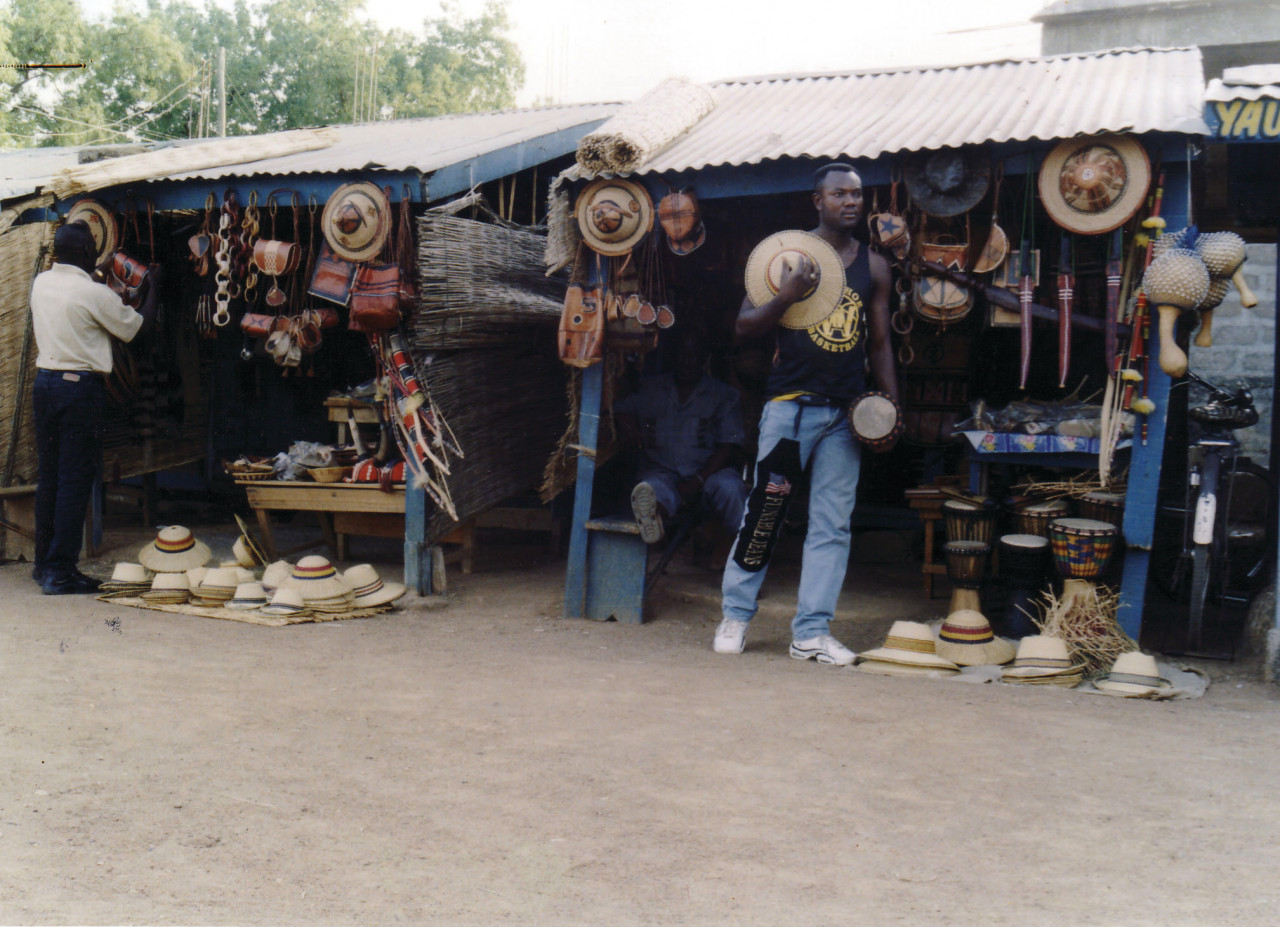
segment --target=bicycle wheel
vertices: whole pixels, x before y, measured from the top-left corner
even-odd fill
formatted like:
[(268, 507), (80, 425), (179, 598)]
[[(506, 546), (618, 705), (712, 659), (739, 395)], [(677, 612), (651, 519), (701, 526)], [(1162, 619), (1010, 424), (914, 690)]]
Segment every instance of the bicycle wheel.
[(1272, 477), (1268, 470), (1249, 461), (1238, 461), (1234, 470), (1224, 473), (1226, 515), (1222, 543), (1226, 561), (1222, 593), (1223, 597), (1247, 601), (1268, 583), (1275, 557), (1275, 509)]

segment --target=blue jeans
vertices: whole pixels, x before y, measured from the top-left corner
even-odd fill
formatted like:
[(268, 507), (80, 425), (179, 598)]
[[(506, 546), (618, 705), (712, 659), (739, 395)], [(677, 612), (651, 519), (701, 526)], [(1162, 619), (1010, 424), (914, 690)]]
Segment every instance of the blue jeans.
[(34, 420), (38, 459), (38, 472), (35, 505), (36, 534), (35, 543), (35, 568), (50, 580), (68, 577), (76, 572), (81, 549), (87, 508), (101, 457), (102, 441), (102, 418), (105, 405), (105, 382), (101, 375), (81, 372), (73, 373), (39, 369), (34, 388)]
[[(730, 530), (736, 530), (741, 524), (748, 489), (738, 472), (730, 468), (722, 468), (706, 480), (697, 502)], [(669, 515), (674, 515), (682, 503), (677, 487), (682, 478), (672, 470), (642, 469), (637, 473), (638, 481), (648, 482), (654, 490), (657, 501)]]
[[(797, 608), (792, 624), (793, 640), (804, 640), (827, 634), (847, 568), (851, 537), (851, 522), (860, 470), (860, 445), (853, 439), (843, 407), (803, 406), (791, 401), (766, 402), (760, 425), (758, 461), (752, 493), (752, 502), (764, 491), (760, 480), (776, 481), (760, 464), (782, 440), (798, 442), (799, 466), (809, 472), (808, 526), (804, 544)], [(767, 573), (767, 552), (759, 569), (746, 570), (735, 555), (748, 532), (741, 531), (728, 560), (722, 584), (722, 610), (725, 618), (750, 622), (757, 610), (757, 595)]]

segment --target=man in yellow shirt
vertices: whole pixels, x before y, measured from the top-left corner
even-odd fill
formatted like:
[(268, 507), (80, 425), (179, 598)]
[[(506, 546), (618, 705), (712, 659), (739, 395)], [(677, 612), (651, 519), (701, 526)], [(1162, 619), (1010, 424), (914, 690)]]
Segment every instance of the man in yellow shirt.
[(83, 222), (65, 224), (54, 236), (54, 266), (34, 279), (30, 296), (33, 329), (38, 351), (33, 403), (38, 459), (34, 577), (46, 595), (93, 593), (99, 583), (78, 570), (86, 510), (102, 451), (102, 416), (106, 398), (105, 379), (112, 371), (112, 336), (128, 342), (153, 321), (157, 310), (158, 268), (152, 268), (145, 298), (137, 311), (124, 304), (109, 287), (92, 279), (97, 252), (90, 230)]

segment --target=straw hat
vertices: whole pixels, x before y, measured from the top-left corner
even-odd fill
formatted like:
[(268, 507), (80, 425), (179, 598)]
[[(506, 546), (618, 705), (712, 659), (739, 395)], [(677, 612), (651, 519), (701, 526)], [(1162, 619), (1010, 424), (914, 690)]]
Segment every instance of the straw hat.
[(403, 596), (407, 590), (403, 583), (384, 583), (371, 564), (359, 564), (348, 569), (343, 576), (354, 592), (356, 607), (371, 607), (389, 603)]
[(219, 605), (225, 603), (231, 599), (239, 583), (239, 578), (235, 568), (229, 567), (220, 567), (207, 570), (201, 582), (193, 591), (193, 597), (200, 600), (204, 604), (214, 604)]
[(291, 576), (292, 566), (286, 560), (277, 560), (265, 568), (261, 581), (263, 586), (268, 593), (272, 593), (284, 583)]
[(826, 319), (838, 305), (844, 289), (845, 275), (843, 262), (833, 247), (814, 233), (797, 230), (787, 230), (770, 235), (758, 244), (749, 257), (745, 272), (745, 286), (748, 297), (758, 308), (777, 294), (784, 265), (795, 261), (800, 254), (806, 256), (817, 266), (819, 278), (815, 286), (785, 312), (779, 322), (784, 327), (796, 329), (809, 328)]
[(304, 601), (310, 605), (317, 600), (323, 603), (343, 598), (349, 594), (354, 601), (354, 596), (349, 585), (324, 556), (311, 555), (301, 558), (283, 585), (301, 592)]
[(258, 609), (267, 603), (267, 597), (260, 583), (256, 582), (246, 582), (238, 584), (231, 600), (226, 603), (227, 608), (239, 610), (251, 610)]
[(109, 582), (131, 584), (150, 584), (149, 573), (141, 564), (121, 561), (116, 564)]
[(861, 655), (862, 660), (926, 668), (936, 670), (958, 671), (959, 667), (954, 663), (938, 656), (935, 651), (935, 639), (929, 626), (923, 623), (903, 621), (894, 621), (883, 647), (866, 652)]
[(78, 221), (85, 223), (89, 228), (96, 247), (96, 262), (100, 263), (119, 247), (119, 228), (114, 213), (104, 204), (92, 199), (82, 199), (68, 210), (66, 220), (68, 224)]
[(1040, 170), (1038, 182), (1040, 196), (1049, 215), (1060, 226), (1068, 231), (1084, 234), (1101, 234), (1114, 230), (1134, 215), (1144, 202), (1151, 180), (1151, 167), (1146, 151), (1138, 140), (1132, 136), (1110, 134), (1069, 139), (1061, 142), (1047, 156)]
[(183, 526), (173, 525), (160, 530), (155, 541), (143, 546), (136, 558), (143, 566), (155, 572), (183, 572), (191, 568), (204, 565), (211, 557), (210, 548), (202, 542), (196, 540), (189, 529)]
[(986, 155), (980, 147), (959, 149), (944, 149), (917, 152), (906, 161), (903, 170), (903, 179), (913, 202), (929, 215), (940, 217), (956, 216), (967, 212), (979, 203), (987, 191), (990, 171)]
[(187, 570), (186, 575), (191, 589), (195, 589), (199, 587), (208, 571), (208, 568), (202, 566)]
[(1028, 635), (1020, 640), (1012, 666), (1005, 668), (1002, 674), (1007, 681), (1025, 681), (1033, 677), (1079, 675), (1084, 667), (1072, 662), (1064, 639), (1043, 635)]
[(861, 672), (883, 675), (896, 676), (917, 676), (934, 677), (953, 676), (959, 671), (958, 667), (951, 669), (941, 666), (929, 666), (899, 663), (876, 659), (863, 659), (857, 664), (856, 669)]
[[(254, 558), (255, 563), (243, 565), (253, 567), (267, 564), (267, 559), (260, 546), (255, 539), (253, 534), (248, 525), (238, 513), (233, 516), (241, 532), (241, 539), (249, 554)], [(236, 552), (238, 558), (240, 553)]]
[(260, 562), (256, 557), (250, 548), (246, 539), (242, 534), (233, 544), (233, 555), (237, 563), (241, 566), (247, 568), (252, 568), (258, 566)]
[(291, 588), (282, 588), (277, 590), (268, 604), (261, 606), (259, 610), (264, 614), (289, 617), (309, 614), (309, 610), (306, 606), (300, 592)]
[(936, 651), (939, 656), (961, 666), (974, 665), (995, 665), (1007, 663), (1015, 656), (1015, 645), (1004, 638), (995, 637), (987, 618), (978, 611), (970, 609), (961, 609), (948, 615), (939, 629)]
[(370, 182), (358, 182), (343, 185), (337, 188), (326, 203), (321, 218), (321, 227), (328, 243), (335, 254), (354, 262), (368, 261), (378, 256), (387, 240), (391, 224), (391, 205), (382, 189)]
[(606, 256), (617, 256), (629, 253), (652, 229), (654, 216), (653, 203), (646, 189), (637, 181), (614, 178), (597, 180), (587, 185), (579, 194), (575, 207), (578, 225), (585, 242), (593, 251)]
[(1105, 694), (1120, 696), (1144, 696), (1173, 688), (1173, 684), (1168, 680), (1160, 677), (1155, 658), (1150, 655), (1138, 652), (1126, 652), (1117, 657), (1110, 673), (1094, 681), (1094, 686)]
[(144, 600), (158, 604), (177, 604), (187, 601), (190, 595), (190, 587), (185, 573), (173, 572), (162, 572), (156, 574), (153, 578), (150, 590), (140, 595)]

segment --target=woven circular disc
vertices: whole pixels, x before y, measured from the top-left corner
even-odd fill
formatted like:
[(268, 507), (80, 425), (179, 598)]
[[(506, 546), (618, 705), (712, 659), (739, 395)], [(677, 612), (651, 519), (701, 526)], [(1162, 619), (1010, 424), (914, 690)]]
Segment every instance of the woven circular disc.
[(838, 306), (844, 288), (845, 276), (843, 263), (834, 248), (818, 235), (806, 231), (788, 230), (773, 234), (758, 244), (749, 257), (745, 272), (746, 293), (754, 305), (760, 306), (777, 295), (784, 263), (795, 260), (801, 254), (808, 256), (818, 268), (819, 280), (805, 296), (786, 310), (779, 322), (784, 328), (807, 329), (825, 320)]
[(1114, 230), (1133, 216), (1142, 205), (1151, 182), (1151, 169), (1146, 151), (1137, 140), (1129, 136), (1111, 134), (1070, 139), (1059, 143), (1047, 156), (1040, 170), (1038, 184), (1041, 198), (1049, 215), (1061, 227), (1071, 232), (1083, 234), (1101, 234)]
[(617, 256), (629, 253), (653, 228), (654, 207), (647, 190), (637, 181), (618, 179), (596, 180), (586, 186), (579, 195), (575, 208), (577, 221), (584, 240), (593, 251), (606, 256)]
[(343, 184), (337, 188), (326, 203), (321, 218), (321, 227), (328, 243), (335, 253), (349, 261), (362, 262), (375, 258), (383, 248), (389, 235), (391, 222), (391, 205), (382, 189), (370, 182)]
[(84, 222), (90, 229), (97, 251), (96, 263), (100, 263), (117, 249), (119, 242), (119, 227), (113, 212), (102, 203), (91, 199), (83, 199), (72, 206), (67, 215), (67, 223), (78, 221)]

